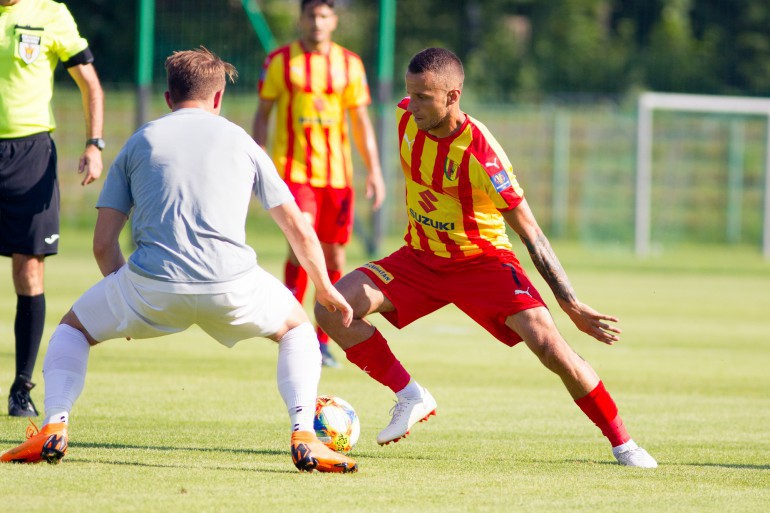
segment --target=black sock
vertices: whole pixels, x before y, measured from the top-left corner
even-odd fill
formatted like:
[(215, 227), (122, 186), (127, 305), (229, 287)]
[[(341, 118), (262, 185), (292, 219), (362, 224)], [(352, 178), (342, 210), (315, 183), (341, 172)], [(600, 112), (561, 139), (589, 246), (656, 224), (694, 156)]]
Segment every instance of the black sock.
[(16, 379), (20, 376), (27, 380), (31, 380), (32, 374), (36, 361), (44, 328), (46, 307), (45, 294), (34, 296), (17, 296), (17, 308), (14, 328), (16, 343)]

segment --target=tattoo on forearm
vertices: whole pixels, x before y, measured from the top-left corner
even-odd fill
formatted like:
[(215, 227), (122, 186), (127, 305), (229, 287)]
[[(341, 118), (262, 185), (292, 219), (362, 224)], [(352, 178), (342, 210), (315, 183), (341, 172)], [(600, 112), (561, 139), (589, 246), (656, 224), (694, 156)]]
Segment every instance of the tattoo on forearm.
[(557, 298), (566, 301), (574, 301), (576, 297), (574, 290), (566, 274), (545, 235), (541, 233), (533, 241), (527, 238), (521, 237), (522, 241), (528, 249), (533, 263), (552, 291)]

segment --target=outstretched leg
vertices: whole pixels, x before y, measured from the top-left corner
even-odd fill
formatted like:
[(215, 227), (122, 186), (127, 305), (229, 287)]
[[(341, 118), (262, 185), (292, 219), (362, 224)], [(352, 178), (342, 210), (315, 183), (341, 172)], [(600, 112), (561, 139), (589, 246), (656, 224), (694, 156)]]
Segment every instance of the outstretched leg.
[(629, 435), (618, 412), (617, 406), (592, 367), (571, 348), (558, 331), (548, 310), (542, 307), (521, 311), (508, 318), (506, 324), (520, 335), (533, 353), (538, 357), (545, 367), (557, 374), (580, 409), (594, 422), (611, 444), (616, 458), (622, 465), (650, 468), (656, 467), (657, 463), (645, 450), (635, 444)]

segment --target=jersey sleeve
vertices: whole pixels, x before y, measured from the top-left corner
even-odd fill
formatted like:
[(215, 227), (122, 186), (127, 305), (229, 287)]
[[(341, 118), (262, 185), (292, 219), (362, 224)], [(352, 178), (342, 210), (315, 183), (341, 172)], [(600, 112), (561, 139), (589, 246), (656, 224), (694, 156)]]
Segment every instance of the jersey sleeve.
[(500, 151), (495, 151), (492, 147), (488, 147), (488, 151), (475, 155), (478, 172), (470, 174), (475, 181), (474, 186), (484, 190), (496, 208), (500, 211), (508, 211), (519, 205), (523, 199), (524, 194), (513, 171), (512, 166), (504, 152)]
[(60, 4), (60, 10), (53, 23), (51, 28), (54, 35), (53, 50), (61, 61), (65, 62), (75, 55), (85, 50), (88, 46), (87, 40), (80, 36), (77, 26), (74, 19), (69, 11), (64, 4)]
[(128, 216), (134, 204), (127, 173), (127, 154), (125, 146), (113, 162), (108, 173), (96, 204), (97, 208), (105, 207), (114, 209), (124, 213)]
[(258, 85), (258, 93), (260, 99), (269, 100), (275, 100), (284, 91), (286, 87), (284, 75), (284, 62), (285, 56), (283, 52), (275, 52), (267, 57), (263, 65)]
[(254, 194), (259, 200), (265, 211), (294, 199), (288, 187), (284, 181), (279, 175), (273, 162), (265, 152), (255, 144), (255, 157), (257, 169), (256, 177), (254, 185)]
[(344, 107), (348, 109), (371, 104), (371, 99), (370, 92), (363, 63), (357, 55), (349, 53), (345, 56), (348, 60), (348, 84), (344, 91), (343, 100)]

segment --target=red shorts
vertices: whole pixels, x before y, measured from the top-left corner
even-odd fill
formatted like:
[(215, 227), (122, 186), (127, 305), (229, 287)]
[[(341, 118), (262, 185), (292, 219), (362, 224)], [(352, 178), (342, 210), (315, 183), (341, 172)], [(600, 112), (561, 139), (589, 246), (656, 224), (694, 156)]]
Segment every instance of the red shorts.
[(289, 188), (299, 208), (302, 212), (311, 214), (316, 222), (314, 227), (320, 241), (326, 243), (346, 244), (349, 240), (352, 232), (353, 222), (353, 189), (349, 187), (340, 189), (327, 187), (321, 188), (312, 187), (308, 184), (300, 184), (288, 183)]
[(357, 268), (372, 279), (374, 283), (395, 306), (395, 311), (381, 313), (384, 317), (396, 327), (401, 328), (450, 303), (455, 305), (500, 341), (511, 347), (523, 339), (504, 323), (506, 318), (518, 312), (546, 305), (530, 281), (513, 252), (501, 250), (493, 255), (482, 255), (459, 261), (434, 256), (404, 246), (389, 256)]

